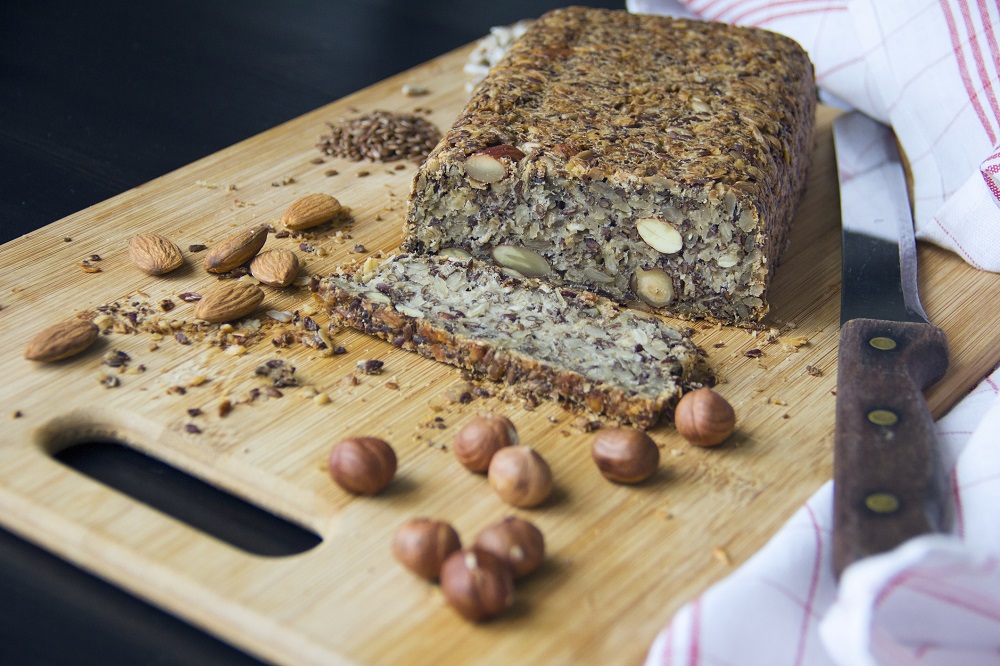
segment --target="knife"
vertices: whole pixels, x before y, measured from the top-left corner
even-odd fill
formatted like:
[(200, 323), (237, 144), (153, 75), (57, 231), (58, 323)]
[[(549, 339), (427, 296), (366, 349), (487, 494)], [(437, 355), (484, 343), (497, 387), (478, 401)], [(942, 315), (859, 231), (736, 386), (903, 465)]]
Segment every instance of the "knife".
[(833, 123), (843, 221), (841, 323), (839, 342), (834, 453), (834, 508), (833, 563), (836, 576), (855, 560), (890, 550), (914, 536), (945, 529), (947, 522), (944, 473), (938, 455), (933, 419), (922, 391), (941, 378), (948, 367), (948, 342), (943, 331), (930, 323), (918, 296), (916, 245), (904, 171), (891, 129), (855, 111), (839, 116)]

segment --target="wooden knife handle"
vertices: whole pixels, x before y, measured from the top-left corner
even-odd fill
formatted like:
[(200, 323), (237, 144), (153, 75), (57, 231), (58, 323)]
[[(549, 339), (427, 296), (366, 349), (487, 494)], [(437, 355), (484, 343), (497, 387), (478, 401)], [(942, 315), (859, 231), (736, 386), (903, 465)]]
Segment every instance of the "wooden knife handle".
[(945, 497), (946, 481), (940, 464), (933, 420), (922, 391), (942, 377), (948, 365), (948, 347), (944, 332), (931, 324), (857, 319), (844, 323), (839, 338), (834, 471), (834, 511), (833, 564), (837, 577), (850, 563), (867, 556), (890, 550), (912, 537), (946, 528), (947, 518)]

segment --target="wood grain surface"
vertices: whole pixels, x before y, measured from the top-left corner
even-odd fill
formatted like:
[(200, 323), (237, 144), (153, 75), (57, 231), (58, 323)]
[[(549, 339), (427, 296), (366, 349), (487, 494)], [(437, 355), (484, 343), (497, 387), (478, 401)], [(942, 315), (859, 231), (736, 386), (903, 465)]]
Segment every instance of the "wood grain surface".
[[(329, 357), (301, 344), (279, 349), (269, 341), (276, 324), (264, 311), (306, 309), (312, 300), (303, 288), (270, 289), (258, 314), (235, 324), (237, 334), (258, 318), (263, 331), (249, 333), (243, 354), (219, 346), (217, 324), (182, 344), (172, 335), (110, 333), (81, 357), (43, 366), (21, 358), (22, 347), (41, 328), (104, 304), (173, 300), (178, 307), (158, 317), (183, 323), (194, 309), (177, 294), (203, 291), (216, 282), (187, 246), (211, 243), (253, 223), (273, 223), (295, 198), (314, 191), (335, 194), (351, 211), (352, 221), (324, 227), (309, 241), (318, 253), (299, 250), (301, 239), (269, 237), (265, 249), (295, 249), (310, 276), (398, 244), (413, 163), (400, 172), (387, 165), (331, 159), (315, 165), (316, 144), (328, 121), (373, 110), (433, 109), (428, 117), (444, 130), (466, 100), (463, 66), (468, 48), (455, 51), (6, 244), (0, 250), (0, 278), (4, 427), (0, 436), (0, 521), (23, 536), (268, 660), (287, 664), (638, 663), (659, 629), (679, 607), (752, 555), (831, 474), (839, 301), (839, 210), (829, 123), (836, 112), (820, 108), (809, 191), (796, 218), (790, 251), (776, 274), (769, 323), (780, 335), (695, 324), (695, 337), (724, 381), (717, 389), (736, 407), (739, 430), (726, 445), (708, 450), (688, 446), (667, 426), (651, 431), (663, 452), (660, 472), (637, 488), (612, 485), (600, 476), (588, 453), (593, 435), (576, 426), (579, 415), (550, 402), (533, 408), (491, 397), (460, 404), (449, 398), (466, 381), (453, 369), (346, 330), (333, 337), (348, 353)], [(97, 436), (124, 442), (317, 532), (324, 542), (306, 553), (281, 559), (248, 555), (104, 487), (53, 460), (52, 451)], [(469, 625), (446, 605), (437, 588), (413, 577), (392, 560), (389, 545), (394, 528), (413, 516), (449, 519), (469, 543), (478, 530), (510, 513), (526, 516), (545, 532), (550, 557), (539, 572), (518, 584), (514, 611), (485, 625)], [(992, 335), (999, 276), (975, 272), (949, 253), (922, 246), (920, 272), (924, 307), (949, 336), (953, 360), (947, 376), (928, 393), (932, 411), (939, 416), (998, 362), (1000, 351)], [(484, 478), (465, 472), (446, 449), (458, 428), (476, 412), (504, 412), (518, 425), (522, 440), (547, 457), (555, 477), (555, 495), (538, 510), (511, 510), (491, 492)], [(346, 435), (382, 436), (395, 446), (400, 460), (397, 479), (377, 498), (352, 498), (331, 483), (323, 467), (331, 445)], [(144, 275), (128, 262), (127, 241), (138, 232), (164, 233), (186, 251), (185, 266), (158, 279)], [(293, 364), (299, 383), (331, 398), (321, 405), (294, 387), (248, 402), (253, 389), (266, 387), (254, 368), (275, 357)], [(112, 349), (130, 354), (126, 373), (101, 364)], [(383, 375), (360, 375), (354, 367), (359, 359), (384, 360)], [(400, 93), (403, 83), (426, 85), (430, 95), (410, 98)], [(86, 273), (78, 264), (94, 253), (101, 272)], [(217, 406), (225, 399), (241, 404), (222, 417)], [(109, 371), (121, 384), (109, 389), (98, 380)]]

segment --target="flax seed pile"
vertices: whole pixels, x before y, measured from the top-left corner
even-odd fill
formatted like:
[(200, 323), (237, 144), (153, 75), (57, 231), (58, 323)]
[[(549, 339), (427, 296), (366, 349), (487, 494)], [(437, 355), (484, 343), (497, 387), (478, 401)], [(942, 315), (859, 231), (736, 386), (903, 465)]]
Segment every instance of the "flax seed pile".
[(330, 134), (322, 136), (317, 147), (325, 154), (357, 161), (365, 159), (372, 161), (390, 162), (402, 159), (421, 161), (427, 156), (441, 138), (441, 133), (437, 127), (427, 120), (416, 115), (383, 111), (376, 111), (351, 119), (344, 119), (329, 124)]

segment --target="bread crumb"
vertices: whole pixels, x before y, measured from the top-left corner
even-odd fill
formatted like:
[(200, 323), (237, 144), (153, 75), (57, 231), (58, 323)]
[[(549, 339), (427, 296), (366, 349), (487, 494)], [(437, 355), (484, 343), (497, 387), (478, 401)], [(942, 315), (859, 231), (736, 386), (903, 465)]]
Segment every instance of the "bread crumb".
[(430, 92), (428, 87), (418, 84), (404, 84), (401, 89), (402, 94), (408, 96), (421, 96), (426, 95)]
[(731, 558), (727, 551), (722, 547), (718, 546), (712, 549), (712, 554), (715, 559), (726, 566), (731, 566), (732, 562)]

